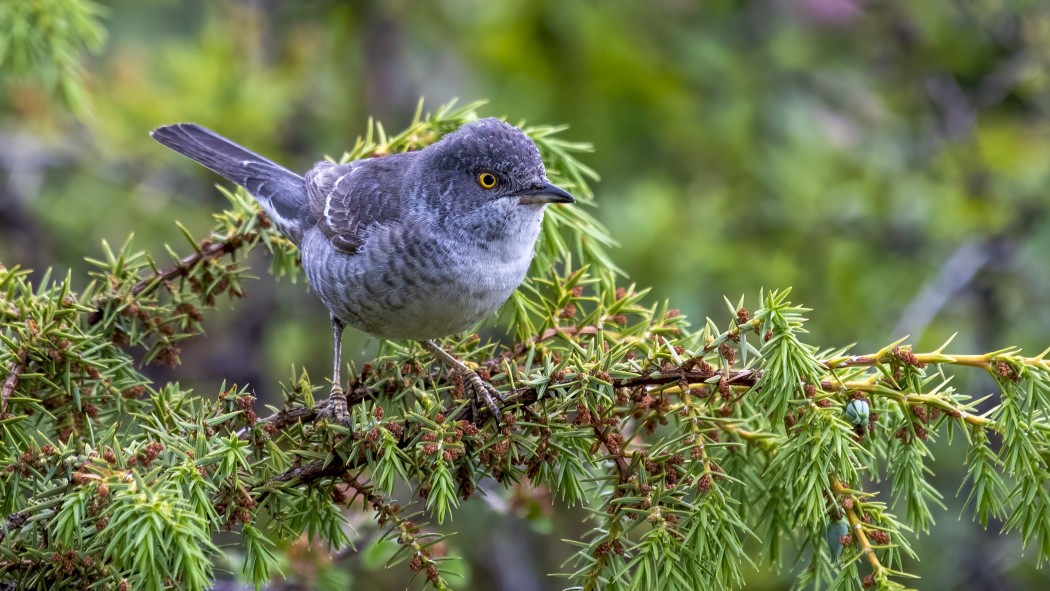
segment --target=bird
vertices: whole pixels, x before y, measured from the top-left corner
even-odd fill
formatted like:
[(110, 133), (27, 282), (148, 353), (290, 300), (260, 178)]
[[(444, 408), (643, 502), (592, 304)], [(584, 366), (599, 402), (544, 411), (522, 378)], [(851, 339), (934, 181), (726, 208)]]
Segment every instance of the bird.
[(298, 247), (310, 287), (329, 311), (333, 337), (332, 389), (319, 417), (350, 426), (346, 395), (340, 383), (341, 341), (346, 325), (383, 340), (417, 340), (438, 359), (463, 376), (474, 416), (483, 402), (498, 423), (500, 393), (454, 356), (443, 350), (434, 340), (465, 331), (494, 312), (522, 282), (531, 264), (546, 205), (576, 203), (573, 195), (549, 181), (537, 144), (518, 128), (494, 117), (470, 121), (423, 149), (339, 163), (323, 159), (302, 176), (194, 122), (162, 126), (149, 133), (155, 140), (248, 190), (280, 232)]

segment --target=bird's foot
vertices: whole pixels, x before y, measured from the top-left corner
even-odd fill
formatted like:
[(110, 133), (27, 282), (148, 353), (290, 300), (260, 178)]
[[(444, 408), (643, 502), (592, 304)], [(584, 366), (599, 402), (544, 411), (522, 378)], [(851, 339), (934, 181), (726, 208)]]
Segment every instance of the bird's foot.
[(483, 402), (488, 409), (494, 420), (497, 426), (499, 426), (500, 420), (500, 409), (495, 400), (504, 402), (505, 398), (498, 390), (486, 382), (474, 371), (467, 369), (464, 374), (465, 381), (464, 385), (470, 398), (472, 416), (476, 419), (478, 416), (478, 403)]
[(450, 369), (463, 377), (465, 390), (470, 400), (471, 419), (476, 421), (479, 416), (478, 409), (478, 402), (484, 403), (498, 426), (500, 418), (500, 410), (494, 400), (504, 401), (503, 395), (497, 390), (482, 379), (478, 374), (452, 355), (444, 350), (435, 341), (420, 341), (424, 347), (432, 352), (436, 357), (444, 362)]
[(325, 408), (318, 413), (317, 420), (327, 420), (347, 427), (351, 427), (351, 422), (348, 407), (347, 398), (342, 388), (337, 385), (333, 385), (330, 395)]

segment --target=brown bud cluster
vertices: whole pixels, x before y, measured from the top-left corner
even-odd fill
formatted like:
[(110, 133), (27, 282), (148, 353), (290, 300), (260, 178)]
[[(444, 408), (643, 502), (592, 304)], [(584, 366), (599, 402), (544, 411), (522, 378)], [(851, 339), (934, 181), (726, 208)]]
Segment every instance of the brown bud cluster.
[(592, 416), (590, 410), (581, 402), (577, 402), (576, 407), (576, 415), (572, 422), (573, 426), (581, 426), (590, 425), (592, 422)]
[(910, 348), (902, 348), (898, 346), (891, 349), (891, 355), (903, 363), (903, 364), (918, 368), (925, 368), (927, 364), (919, 361), (918, 359)]
[(1004, 360), (998, 360), (996, 363), (996, 372), (999, 376), (1010, 380), (1015, 383), (1019, 382), (1021, 379), (1020, 373), (1015, 370), (1015, 368)]
[(750, 320), (750, 312), (742, 307), (737, 310), (736, 315), (738, 324), (744, 324)]
[(698, 490), (701, 492), (705, 492), (709, 490), (713, 485), (713, 477), (709, 474), (704, 474), (699, 480), (697, 484)]
[(403, 425), (399, 423), (395, 422), (389, 422), (382, 426), (396, 438), (400, 440), (403, 435), (404, 429)]
[(152, 462), (156, 460), (164, 449), (164, 445), (159, 442), (150, 442), (145, 448), (129, 461), (129, 466), (135, 465), (137, 464), (147, 468), (151, 466)]
[(735, 364), (735, 350), (726, 343), (723, 343), (719, 349), (720, 356), (725, 360), (728, 367), (733, 367)]
[(881, 530), (873, 530), (868, 533), (869, 538), (875, 543), (879, 545), (887, 545), (890, 541), (890, 537), (889, 533)]
[(600, 558), (611, 553), (621, 556), (624, 556), (625, 552), (624, 548), (618, 540), (613, 540), (605, 542), (598, 545), (595, 550), (595, 557)]

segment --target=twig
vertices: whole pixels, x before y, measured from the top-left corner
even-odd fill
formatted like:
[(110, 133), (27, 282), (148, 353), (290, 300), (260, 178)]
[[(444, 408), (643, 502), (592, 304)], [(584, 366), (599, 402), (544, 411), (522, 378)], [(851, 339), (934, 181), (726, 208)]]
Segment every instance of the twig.
[(335, 460), (327, 463), (323, 460), (315, 460), (304, 465), (291, 468), (275, 476), (265, 484), (253, 487), (253, 491), (262, 489), (255, 500), (261, 505), (270, 495), (275, 485), (281, 483), (292, 482), (308, 485), (323, 478), (340, 476), (357, 466), (345, 460)]
[[(566, 336), (594, 335), (599, 333), (602, 327), (591, 325), (579, 327), (570, 326), (566, 327), (556, 326), (545, 329), (543, 333), (524, 342), (519, 342), (509, 349), (482, 363), (482, 365), (491, 369), (501, 367), (503, 362), (520, 356), (532, 345), (548, 341), (559, 335)], [(704, 346), (697, 354), (694, 359), (698, 360), (717, 349), (726, 340), (735, 339), (743, 332), (756, 329), (760, 323), (758, 318), (754, 318), (720, 334)]]
[[(690, 360), (680, 366), (656, 371), (648, 371), (638, 376), (610, 380), (614, 388), (628, 388), (674, 384), (708, 384), (713, 378), (724, 376), (729, 385), (737, 387), (751, 387), (762, 377), (758, 370), (696, 370), (694, 361)], [(818, 385), (824, 392), (839, 392), (862, 391), (875, 395), (888, 396), (902, 402), (928, 405), (938, 407), (965, 422), (981, 428), (999, 428), (992, 420), (971, 414), (953, 403), (938, 396), (892, 390), (869, 381), (842, 382), (825, 380)], [(294, 481), (307, 485), (321, 478), (339, 476), (358, 466), (344, 461), (326, 463), (319, 460), (289, 470), (273, 478), (269, 484)], [(286, 409), (259, 421), (260, 425), (270, 424), (277, 430), (296, 423), (315, 421), (322, 407)], [(622, 452), (621, 446), (612, 439), (608, 428), (595, 424), (593, 428), (597, 438), (607, 449), (615, 462), (621, 485), (628, 483), (630, 476), (630, 464)], [(950, 356), (935, 353), (914, 355), (914, 363), (948, 363), (988, 368), (992, 365), (988, 355)], [(831, 359), (821, 363), (830, 370), (853, 366), (870, 366), (889, 361), (884, 355), (866, 355)], [(521, 387), (509, 393), (505, 400), (505, 405), (530, 406), (539, 400), (539, 391), (534, 387)], [(361, 387), (351, 389), (353, 396), (349, 402), (354, 405), (368, 398), (370, 391)], [(760, 438), (762, 434), (749, 432), (719, 424), (721, 428), (750, 440)], [(404, 420), (402, 442), (408, 442), (409, 424)], [(1039, 358), (1022, 360), (1027, 364), (1038, 365), (1046, 363)], [(445, 415), (451, 416), (456, 407), (445, 409)], [(260, 502), (267, 497), (270, 491), (263, 491)], [(243, 438), (248, 434), (247, 429), (238, 434)], [(550, 396), (555, 391), (548, 388), (546, 396)], [(488, 409), (479, 409), (483, 418)], [(665, 391), (672, 392), (677, 386)]]
[(843, 504), (844, 509), (852, 531), (856, 532), (857, 541), (863, 555), (865, 555), (876, 577), (881, 572), (883, 568), (877, 556), (864, 531), (862, 522), (854, 508), (857, 499), (844, 487), (834, 474), (829, 474), (829, 482), (833, 492), (838, 496), (848, 498), (853, 502), (850, 504)]
[[(912, 360), (907, 363), (911, 365), (942, 364), (949, 364), (989, 369), (992, 357), (987, 354), (977, 355), (949, 355), (936, 353), (928, 354), (914, 354)], [(876, 354), (833, 358), (820, 362), (826, 369), (840, 369), (848, 367), (871, 366), (889, 362), (894, 356), (892, 351), (882, 355)], [(1041, 360), (1026, 358), (1022, 360), (1027, 365), (1040, 365)]]
[[(256, 421), (257, 426), (269, 425), (273, 428), (278, 430), (297, 423), (312, 423), (326, 407), (328, 402), (322, 402), (310, 407), (300, 407), (286, 408)], [(359, 379), (349, 385), (347, 396), (347, 402), (349, 406), (353, 406), (369, 398), (374, 397), (374, 393), (362, 384)], [(237, 432), (239, 439), (247, 439), (251, 431), (247, 426)]]
[[(725, 370), (695, 369), (695, 360), (689, 360), (678, 366), (659, 370), (648, 370), (640, 375), (628, 378), (617, 378), (610, 381), (614, 388), (628, 388), (674, 384), (707, 385), (714, 379), (725, 375), (725, 383), (731, 387), (748, 388), (760, 381), (762, 373), (758, 370)], [(969, 424), (979, 427), (997, 429), (997, 425), (990, 419), (970, 413), (947, 399), (934, 395), (896, 391), (869, 381), (842, 382), (833, 380), (822, 380), (818, 385), (824, 392), (840, 392), (861, 391), (878, 396), (888, 396), (903, 402), (934, 406)], [(991, 371), (993, 355), (947, 355), (939, 353), (913, 354), (912, 364), (949, 364), (975, 367)], [(830, 370), (861, 366), (875, 366), (899, 358), (899, 352), (892, 350), (885, 353), (833, 358), (821, 361), (821, 365)], [(270, 424), (279, 429), (298, 422), (312, 422), (318, 415), (321, 405), (313, 408), (298, 408), (284, 410), (261, 420), (260, 424)], [(510, 392), (505, 399), (506, 405), (517, 404), (527, 408), (539, 400), (539, 391), (534, 387), (521, 387)], [(547, 329), (536, 341), (548, 340), (557, 334), (587, 334), (598, 329), (587, 326), (577, 330)], [(348, 403), (354, 405), (370, 397), (371, 393), (366, 387), (351, 387)], [(487, 367), (494, 359), (507, 360), (520, 353), (524, 345), (520, 344), (484, 363)], [(1037, 357), (1020, 359), (1026, 365), (1043, 368), (1050, 367), (1050, 361)], [(727, 332), (706, 346), (704, 350), (712, 350)], [(479, 409), (480, 418), (485, 416), (487, 409)], [(445, 411), (450, 417), (455, 409), (451, 408)], [(247, 430), (238, 434), (243, 438), (247, 436)], [(671, 393), (677, 388), (672, 387), (664, 392)], [(546, 395), (551, 395), (552, 390), (548, 389)], [(739, 329), (749, 327), (742, 324)]]
[[(614, 460), (617, 470), (619, 478), (619, 484), (623, 485), (628, 483), (630, 476), (630, 471), (629, 464), (623, 453), (622, 446), (622, 442), (617, 442), (612, 439), (609, 427), (603, 427), (596, 422), (593, 426), (593, 430), (597, 438), (605, 447)], [(617, 486), (616, 496), (620, 496), (621, 492)]]
[(400, 516), (401, 509), (399, 505), (390, 503), (374, 492), (374, 487), (359, 481), (356, 476), (345, 480), (348, 486), (354, 489), (357, 494), (365, 499), (372, 507), (378, 516), (380, 525), (388, 522), (393, 522), (399, 533), (395, 538), (399, 544), (411, 546), (415, 558), (418, 558), (418, 562), (414, 559), (409, 563), (410, 569), (414, 572), (422, 571), (430, 582), (441, 588), (447, 585), (442, 579), (436, 562), (432, 557), (431, 551), (419, 539), (419, 527), (411, 521)]
[[(359, 481), (357, 477), (346, 477), (346, 473), (359, 466), (347, 461), (334, 461), (327, 464), (322, 460), (315, 460), (303, 466), (292, 468), (276, 476), (270, 481), (269, 485), (279, 482), (295, 482), (307, 485), (322, 478), (340, 476), (347, 485), (355, 491), (355, 495), (364, 498), (376, 513), (381, 526), (388, 522), (392, 522), (399, 532), (395, 538), (401, 545), (410, 545), (418, 563), (414, 559), (409, 566), (414, 572), (422, 571), (429, 580), (440, 588), (445, 587), (435, 561), (425, 544), (420, 543), (418, 536), (418, 526), (411, 521), (400, 516), (401, 507), (386, 500), (375, 492), (373, 486)], [(272, 489), (262, 491), (257, 501), (261, 504), (269, 495)], [(346, 504), (354, 503), (351, 498)]]
[[(276, 429), (281, 429), (299, 422), (308, 423), (314, 421), (320, 412), (325, 408), (327, 403), (322, 402), (312, 407), (300, 407), (285, 409), (259, 420), (255, 425), (270, 425)], [(239, 439), (246, 439), (250, 429), (244, 428), (238, 433)]]
[(9, 400), (13, 394), (19, 380), (20, 374), (25, 370), (24, 356), (19, 356), (13, 364), (0, 389), (0, 418), (6, 416)]
[[(614, 388), (633, 388), (641, 386), (658, 386), (672, 384), (707, 385), (714, 379), (724, 375), (728, 386), (740, 388), (748, 388), (755, 385), (761, 377), (761, 372), (756, 370), (724, 370), (706, 371), (693, 369), (683, 370), (687, 363), (680, 366), (659, 371), (649, 371), (638, 376), (610, 380)], [(988, 418), (973, 414), (941, 397), (934, 395), (897, 391), (868, 381), (839, 382), (831, 380), (822, 380), (818, 386), (822, 391), (830, 393), (860, 391), (877, 396), (887, 396), (902, 402), (934, 406), (969, 424), (983, 428), (998, 429), (997, 425)], [(282, 410), (259, 421), (258, 425), (269, 424), (278, 429), (300, 422), (307, 423), (314, 421), (324, 407), (323, 403), (311, 408), (302, 407)], [(921, 360), (931, 363), (946, 362), (977, 367), (987, 368), (989, 363), (985, 356), (955, 356), (949, 357), (932, 355), (916, 355)], [(529, 407), (540, 399), (539, 391), (534, 387), (520, 387), (507, 394), (503, 405)], [(849, 366), (878, 364), (876, 356), (857, 356), (823, 363), (836, 369)], [(353, 388), (347, 400), (351, 406), (369, 398), (370, 392), (364, 388)], [(247, 437), (249, 431), (245, 428), (237, 434), (243, 439)], [(444, 411), (448, 417), (456, 411), (455, 406)], [(480, 419), (487, 415), (488, 410), (483, 408), (479, 410)], [(667, 393), (674, 393), (678, 386), (663, 390)], [(545, 396), (551, 396), (554, 391), (548, 387)]]
[[(133, 285), (130, 291), (131, 296), (149, 295), (161, 285), (178, 277), (187, 276), (198, 265), (203, 262), (216, 259), (236, 251), (246, 243), (250, 244), (259, 235), (255, 232), (249, 232), (242, 234), (234, 234), (224, 239), (207, 244), (192, 254), (183, 258), (173, 266), (153, 274), (140, 280)], [(101, 321), (104, 315), (104, 311), (100, 305), (88, 318), (88, 325), (92, 326)]]

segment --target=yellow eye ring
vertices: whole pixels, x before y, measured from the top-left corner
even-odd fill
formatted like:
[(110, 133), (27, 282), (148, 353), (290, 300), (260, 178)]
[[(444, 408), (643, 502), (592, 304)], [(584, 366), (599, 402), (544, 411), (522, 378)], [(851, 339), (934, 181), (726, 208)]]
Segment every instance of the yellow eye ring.
[(492, 189), (496, 187), (498, 183), (497, 177), (493, 173), (485, 171), (487, 172), (482, 172), (478, 175), (477, 179), (480, 186), (485, 189)]

